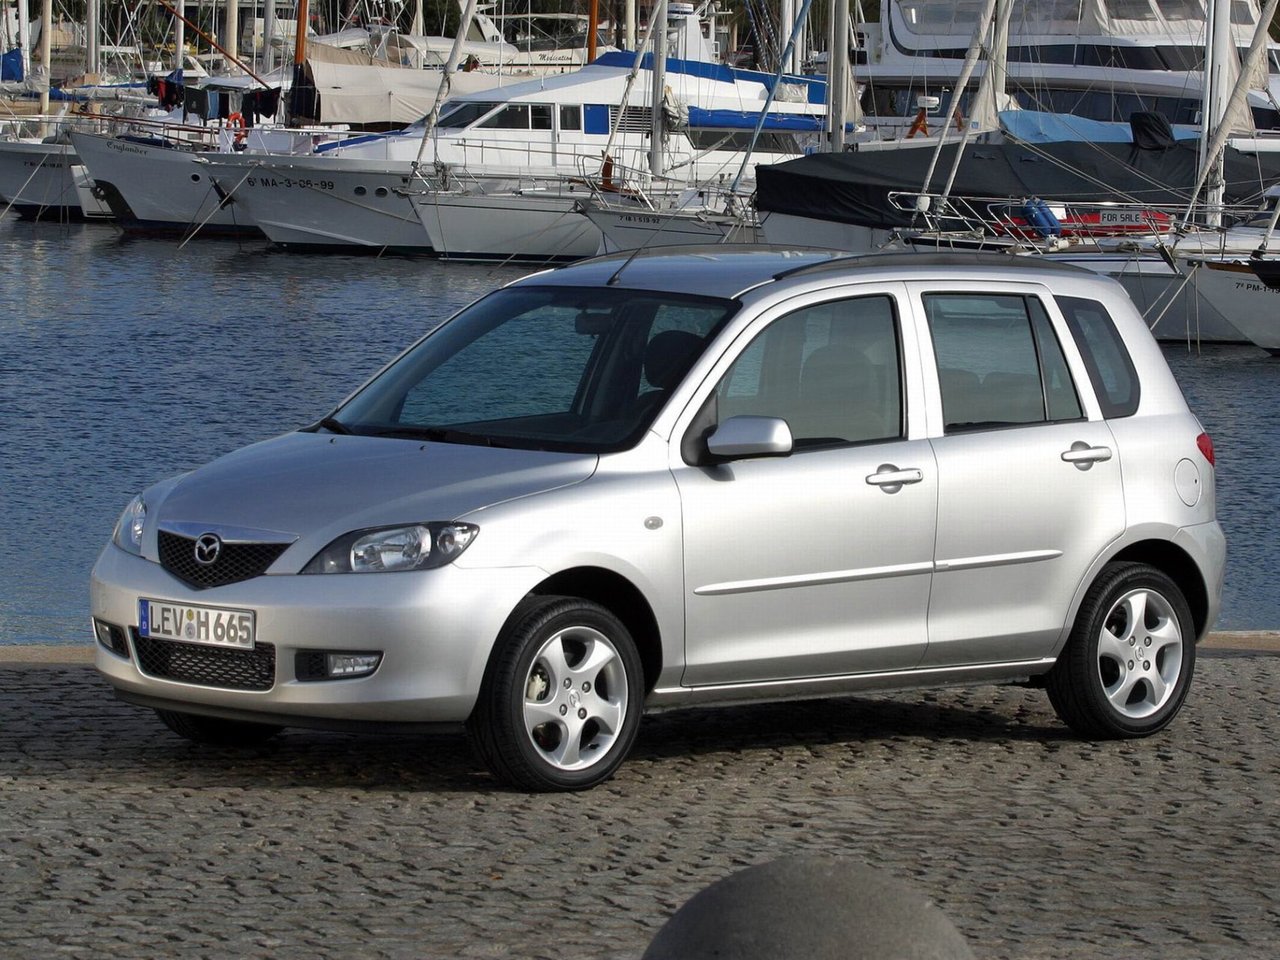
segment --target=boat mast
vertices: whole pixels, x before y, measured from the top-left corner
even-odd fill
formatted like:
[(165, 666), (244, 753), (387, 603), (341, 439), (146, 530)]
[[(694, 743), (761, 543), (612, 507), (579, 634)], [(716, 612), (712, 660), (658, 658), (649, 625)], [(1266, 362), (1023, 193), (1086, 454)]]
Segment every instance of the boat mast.
[(86, 35), (86, 58), (85, 69), (87, 74), (94, 75), (98, 73), (100, 68), (99, 37), (100, 0), (87, 0), (85, 29)]
[(845, 133), (849, 83), (849, 53), (850, 19), (849, 0), (832, 0), (833, 9), (830, 48), (828, 58), (828, 82), (827, 86), (828, 112), (830, 120), (830, 148), (832, 152), (843, 152), (845, 145)]
[(185, 0), (175, 0), (177, 14), (175, 18), (174, 33), (174, 43), (175, 47), (173, 66), (174, 71), (181, 71), (184, 64), (185, 28)]
[[(1267, 52), (1268, 28), (1280, 4), (1280, 0), (1266, 0), (1247, 54), (1234, 84), (1227, 85), (1231, 60), (1235, 55), (1230, 29), (1229, 2), (1211, 3), (1210, 43), (1206, 52), (1205, 85), (1199, 153), (1199, 172), (1185, 219), (1189, 220), (1200, 192), (1206, 186), (1206, 224), (1217, 228), (1221, 223), (1225, 184), (1223, 174), (1227, 141), (1232, 132), (1231, 120), (1247, 108), (1247, 94), (1254, 70)], [(1220, 22), (1225, 22), (1226, 46), (1220, 35)]]
[(41, 115), (47, 115), (49, 111), (51, 75), (52, 19), (53, 0), (45, 0), (42, 11), (40, 41), (40, 52), (41, 64), (44, 71), (44, 82), (40, 94), (39, 107)]
[(228, 59), (227, 71), (229, 74), (238, 62), (238, 45), (240, 29), (239, 24), (239, 0), (226, 0), (226, 36), (224, 45)]
[(586, 49), (586, 62), (593, 62), (597, 55), (597, 35), (599, 27), (599, 0), (590, 0), (588, 18), (588, 33)]
[(265, 0), (264, 19), (264, 36), (263, 73), (269, 75), (275, 67), (274, 45), (273, 41), (277, 29), (276, 0)]
[(665, 68), (666, 64), (668, 0), (659, 0), (650, 15), (653, 22), (652, 37), (652, 64), (651, 119), (650, 172), (654, 178), (661, 177), (664, 167), (664, 160), (662, 142), (664, 126), (663, 109), (663, 97), (665, 85)]
[(27, 2), (20, 1), (18, 5), (18, 40), (21, 51), (23, 80), (29, 80), (31, 69), (30, 44), (30, 16)]

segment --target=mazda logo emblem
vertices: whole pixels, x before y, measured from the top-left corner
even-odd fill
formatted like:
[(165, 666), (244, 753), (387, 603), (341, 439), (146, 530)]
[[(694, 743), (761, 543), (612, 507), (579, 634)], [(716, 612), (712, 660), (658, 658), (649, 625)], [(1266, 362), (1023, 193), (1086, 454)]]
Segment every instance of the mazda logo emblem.
[(222, 546), (222, 541), (215, 533), (205, 533), (196, 539), (194, 547), (194, 558), (198, 565), (209, 566), (216, 562), (220, 554)]

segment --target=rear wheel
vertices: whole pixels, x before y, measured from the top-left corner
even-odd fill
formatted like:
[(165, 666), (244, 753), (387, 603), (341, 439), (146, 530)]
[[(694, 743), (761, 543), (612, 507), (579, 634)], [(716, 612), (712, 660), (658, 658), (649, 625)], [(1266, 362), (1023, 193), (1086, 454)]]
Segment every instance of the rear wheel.
[(1049, 698), (1060, 718), (1080, 735), (1092, 738), (1125, 738), (1147, 736), (1167, 726), (1182, 706), (1194, 672), (1195, 633), (1190, 611), (1182, 592), (1168, 576), (1152, 566), (1138, 563), (1116, 563), (1108, 565), (1086, 594), (1067, 644), (1047, 679)]
[(643, 695), (642, 669), (635, 645), (625, 626), (605, 607), (577, 598), (547, 597), (528, 600), (517, 609), (495, 647), (478, 702), (467, 727), (475, 747), (495, 777), (530, 790), (572, 790), (590, 788), (612, 776), (630, 750), (638, 731)]
[(185, 738), (201, 744), (224, 746), (252, 746), (266, 741), (280, 733), (283, 728), (278, 726), (246, 722), (166, 710), (157, 709), (156, 714), (169, 729)]

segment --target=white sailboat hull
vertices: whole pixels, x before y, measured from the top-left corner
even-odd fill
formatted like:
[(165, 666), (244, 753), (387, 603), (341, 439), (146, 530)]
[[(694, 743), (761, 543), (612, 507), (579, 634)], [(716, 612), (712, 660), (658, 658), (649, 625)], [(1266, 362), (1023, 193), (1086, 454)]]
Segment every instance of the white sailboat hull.
[(1269, 286), (1258, 277), (1245, 262), (1203, 260), (1191, 262), (1196, 265), (1191, 279), (1201, 300), (1233, 319), (1236, 329), (1254, 343), (1274, 355), (1280, 356), (1280, 291)]
[(1176, 271), (1159, 255), (1139, 254), (1130, 256), (1074, 254), (1050, 257), (1075, 264), (1112, 277), (1122, 285), (1146, 320), (1156, 339), (1167, 341), (1216, 342), (1242, 342), (1252, 339), (1238, 327), (1238, 316), (1233, 312), (1234, 306), (1218, 298), (1207, 297), (1196, 277), (1188, 278), (1189, 262), (1181, 259), (1182, 272)]
[(78, 219), (84, 215), (75, 182), (76, 153), (70, 144), (23, 141), (0, 142), (0, 209), (9, 208), (28, 218), (59, 220)]
[(457, 194), (437, 191), (424, 193), (413, 198), (414, 207), (437, 256), (445, 259), (468, 260), (513, 260), (543, 262), (567, 261), (592, 256), (599, 251), (602, 238), (596, 226), (576, 212), (577, 198), (568, 193), (543, 195), (536, 192), (505, 194)]
[(756, 223), (706, 211), (674, 211), (607, 208), (591, 205), (582, 212), (602, 232), (604, 252), (610, 252), (689, 244), (746, 243), (763, 243), (764, 235)]

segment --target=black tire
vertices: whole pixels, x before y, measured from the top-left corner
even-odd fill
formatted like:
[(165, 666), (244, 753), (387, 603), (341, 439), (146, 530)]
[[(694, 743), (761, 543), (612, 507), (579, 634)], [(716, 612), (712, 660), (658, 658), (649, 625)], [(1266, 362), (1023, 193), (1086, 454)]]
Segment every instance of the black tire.
[(279, 734), (283, 728), (278, 726), (231, 720), (187, 713), (157, 709), (156, 713), (162, 722), (172, 731), (189, 740), (206, 745), (237, 747), (246, 747), (260, 744)]
[(1194, 673), (1196, 634), (1188, 605), (1179, 587), (1159, 569), (1143, 563), (1112, 563), (1105, 567), (1084, 598), (1067, 644), (1047, 677), (1046, 687), (1052, 704), (1059, 717), (1079, 735), (1092, 739), (1136, 738), (1153, 734), (1169, 724), (1183, 705)]
[(477, 704), (467, 724), (472, 744), (491, 772), (503, 782), (532, 791), (563, 791), (587, 789), (609, 779), (627, 756), (638, 731), (644, 693), (642, 667), (635, 644), (623, 623), (603, 606), (586, 600), (563, 597), (534, 597), (522, 602), (512, 614), (491, 655)]

